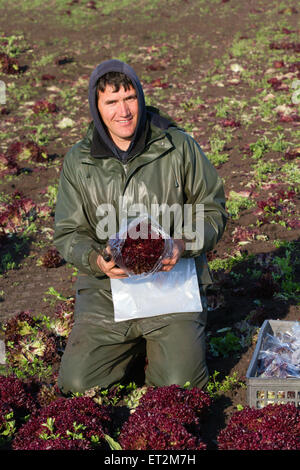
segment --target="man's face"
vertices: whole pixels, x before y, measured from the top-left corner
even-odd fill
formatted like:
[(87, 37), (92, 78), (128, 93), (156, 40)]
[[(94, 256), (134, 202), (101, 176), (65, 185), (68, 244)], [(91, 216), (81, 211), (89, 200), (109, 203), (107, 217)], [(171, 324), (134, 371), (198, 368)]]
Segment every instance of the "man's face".
[(137, 125), (138, 115), (138, 101), (135, 89), (132, 87), (126, 91), (122, 85), (118, 92), (114, 91), (114, 87), (108, 84), (103, 92), (98, 92), (98, 109), (101, 115), (103, 121), (107, 128), (111, 138), (118, 147), (123, 150), (127, 150), (134, 134)]

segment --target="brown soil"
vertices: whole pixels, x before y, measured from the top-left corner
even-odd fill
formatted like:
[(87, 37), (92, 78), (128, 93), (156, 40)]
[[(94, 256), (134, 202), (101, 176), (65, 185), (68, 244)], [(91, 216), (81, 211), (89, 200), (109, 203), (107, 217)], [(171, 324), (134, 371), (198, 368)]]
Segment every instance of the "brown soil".
[[(108, 15), (100, 6), (100, 2), (69, 2), (61, 12), (53, 2), (19, 15), (12, 3), (2, 11), (0, 22), (0, 36), (23, 35), (27, 45), (17, 58), (24, 70), (20, 76), (0, 74), (0, 79), (15, 84), (20, 91), (25, 85), (35, 87), (37, 93), (34, 98), (11, 99), (9, 88), (7, 103), (2, 108), (0, 128), (4, 135), (0, 152), (4, 153), (11, 142), (28, 140), (28, 126), (23, 126), (24, 114), (29, 107), (28, 101), (52, 97), (59, 107), (59, 112), (49, 117), (55, 131), (50, 133), (46, 148), (51, 157), (48, 163), (42, 166), (27, 164), (30, 170), (0, 181), (0, 193), (11, 194), (17, 190), (38, 204), (46, 202), (45, 189), (57, 183), (63, 157), (68, 148), (82, 137), (90, 119), (87, 98), (88, 75), (100, 61), (115, 57), (126, 58), (142, 78), (147, 98), (166, 112), (176, 118), (183, 127), (188, 123), (188, 128), (205, 151), (209, 151), (209, 141), (221, 119), (216, 113), (215, 106), (226, 96), (246, 103), (245, 114), (254, 113), (249, 103), (262, 90), (249, 85), (246, 79), (230, 83), (235, 77), (228, 68), (228, 64), (237, 62), (253, 71), (253, 57), (231, 55), (234, 38), (248, 38), (255, 44), (257, 32), (265, 25), (277, 34), (284, 16), (288, 30), (296, 31), (299, 26), (299, 14), (292, 9), (292, 2), (276, 2), (269, 0), (235, 0), (204, 3), (196, 0), (174, 1), (163, 0), (158, 8), (145, 9), (146, 2), (135, 2), (139, 5), (122, 8)], [(20, 311), (28, 310), (34, 314), (52, 315), (54, 310), (53, 299), (46, 293), (50, 286), (65, 297), (74, 296), (73, 286), (75, 278), (72, 267), (65, 263), (55, 268), (46, 268), (36, 263), (52, 244), (53, 214), (47, 219), (36, 219), (37, 229), (17, 253), (14, 248), (15, 236), (2, 242), (1, 257), (10, 252), (18, 268), (4, 271), (0, 279), (0, 319), (3, 323)], [(254, 262), (248, 258), (234, 267), (234, 276), (228, 270), (215, 272), (215, 283), (209, 293), (210, 311), (207, 330), (210, 338), (221, 328), (234, 327), (256, 309), (258, 314), (253, 326), (260, 327), (264, 319), (299, 320), (299, 310), (295, 300), (276, 299), (259, 290), (250, 273)], [(297, 144), (296, 131), (299, 137), (299, 121), (277, 123), (276, 116), (265, 120), (259, 115), (253, 117), (249, 124), (234, 128), (231, 132), (232, 137), (225, 149), (229, 156), (228, 161), (218, 166), (218, 172), (225, 182), (226, 193), (248, 189), (247, 185), (253, 178), (251, 158), (244, 158), (248, 144), (254, 142), (265, 133), (271, 140), (277, 134), (276, 124), (293, 147)], [(237, 219), (229, 220), (226, 232), (209, 259), (226, 258), (239, 250), (257, 258), (265, 255), (284, 256), (284, 248), (275, 248), (274, 240), (290, 242), (299, 240), (299, 228), (288, 229), (278, 222), (259, 225), (259, 232), (267, 237), (240, 246), (232, 240), (232, 232), (237, 226), (249, 227), (257, 221), (255, 209), (242, 210)], [(246, 388), (238, 388), (223, 395), (215, 402), (206, 432), (211, 442), (215, 441), (219, 430), (223, 428), (237, 405), (247, 405)], [(208, 349), (209, 372), (220, 371), (219, 380), (236, 372), (240, 381), (244, 379), (255, 346), (254, 342), (237, 353), (226, 357), (214, 357)], [(280, 176), (280, 167), (277, 172), (276, 187), (260, 186), (257, 181), (250, 189), (254, 201), (265, 199), (280, 189), (291, 190), (289, 181)], [(251, 77), (259, 82), (266, 74), (269, 49), (266, 47), (266, 64), (261, 59)], [(285, 163), (283, 152), (269, 151), (264, 158), (279, 165)], [(59, 92), (48, 88), (55, 86), (67, 92), (76, 86), (76, 98), (67, 103)], [(90, 15), (71, 25), (65, 24), (60, 20), (74, 18), (75, 8)], [(61, 119), (70, 116), (74, 122), (73, 127), (62, 130), (56, 126)], [(151, 83), (156, 79), (169, 85), (165, 88), (152, 88)], [(39, 60), (53, 54), (47, 65), (33, 65)], [(294, 217), (297, 218), (299, 202), (296, 196), (293, 202)], [(55, 78), (50, 81), (41, 80), (42, 74), (52, 74)], [(295, 264), (295, 281), (299, 279), (299, 265)], [(219, 81), (205, 78), (220, 73)], [(39, 125), (39, 117), (32, 118), (31, 125)], [(282, 58), (285, 51), (278, 50), (278, 60)], [(194, 102), (199, 97), (203, 100), (200, 105)], [(88, 7), (95, 4), (96, 9)]]

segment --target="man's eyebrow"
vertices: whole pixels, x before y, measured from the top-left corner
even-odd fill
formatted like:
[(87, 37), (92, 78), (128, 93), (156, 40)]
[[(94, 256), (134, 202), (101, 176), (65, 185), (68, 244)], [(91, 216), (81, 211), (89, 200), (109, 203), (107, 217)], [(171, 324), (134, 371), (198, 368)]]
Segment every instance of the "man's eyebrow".
[(116, 100), (105, 100), (105, 104), (112, 104), (118, 101)]
[(133, 98), (137, 98), (137, 94), (135, 92), (125, 98), (125, 100)]

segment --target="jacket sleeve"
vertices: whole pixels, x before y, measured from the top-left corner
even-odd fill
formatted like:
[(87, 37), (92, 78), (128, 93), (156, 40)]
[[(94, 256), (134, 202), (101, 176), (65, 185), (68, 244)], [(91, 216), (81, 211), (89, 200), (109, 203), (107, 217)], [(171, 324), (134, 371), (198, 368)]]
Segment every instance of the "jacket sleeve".
[(74, 146), (66, 155), (64, 161), (59, 182), (55, 213), (54, 234), (54, 244), (65, 260), (77, 268), (82, 272), (90, 275), (101, 274), (100, 270), (96, 263), (97, 253), (93, 248), (92, 244), (98, 244), (96, 236), (86, 217), (76, 175), (76, 151)]
[(182, 257), (196, 257), (206, 253), (212, 250), (220, 239), (225, 229), (228, 216), (225, 207), (225, 197), (223, 183), (216, 170), (195, 140), (186, 134), (182, 149), (184, 161), (184, 182), (185, 204), (188, 209), (184, 219), (184, 228), (183, 232), (186, 243), (186, 249)]

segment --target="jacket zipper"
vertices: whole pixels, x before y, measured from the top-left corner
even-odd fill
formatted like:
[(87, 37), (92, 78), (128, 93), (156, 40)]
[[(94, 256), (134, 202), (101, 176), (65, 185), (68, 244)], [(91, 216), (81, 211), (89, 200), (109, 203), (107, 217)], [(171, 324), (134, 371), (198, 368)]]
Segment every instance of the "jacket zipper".
[(128, 166), (127, 165), (129, 164), (125, 163), (123, 165), (124, 172), (126, 177), (127, 177), (128, 171)]

